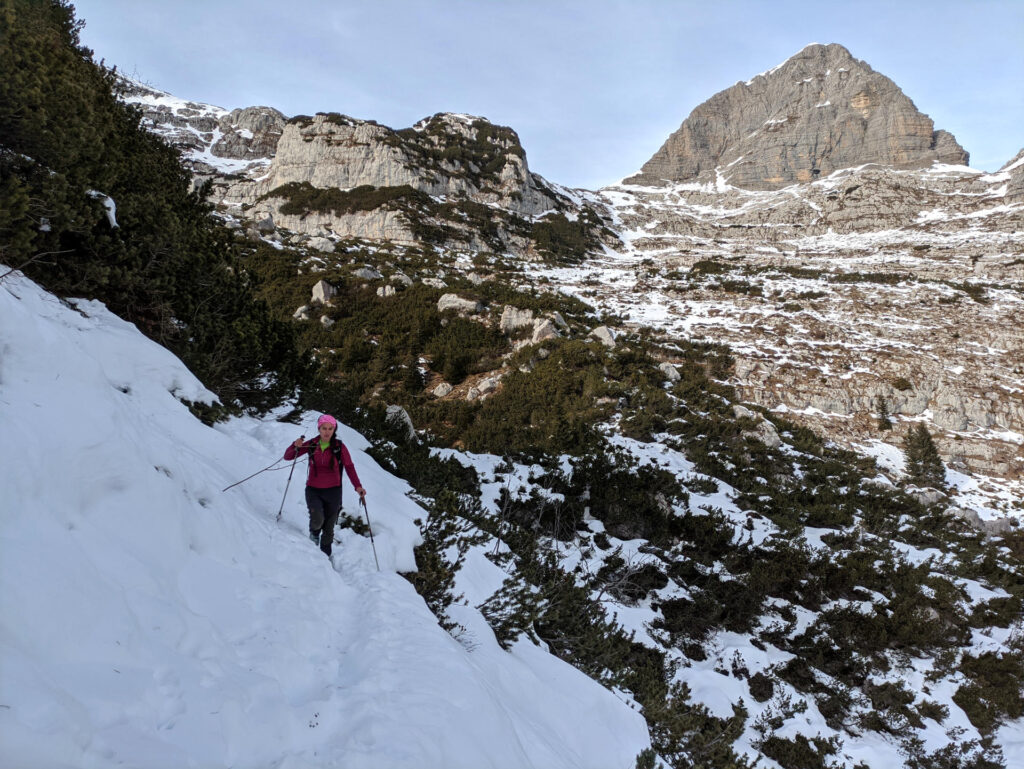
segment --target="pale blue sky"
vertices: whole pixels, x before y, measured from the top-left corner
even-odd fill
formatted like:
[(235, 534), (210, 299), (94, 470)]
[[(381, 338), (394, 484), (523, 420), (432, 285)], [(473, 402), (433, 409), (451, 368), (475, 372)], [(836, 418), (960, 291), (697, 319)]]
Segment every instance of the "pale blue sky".
[(877, 71), (891, 78), (939, 128), (949, 130), (970, 153), (972, 167), (995, 171), (1024, 147), (1024, 0), (902, 0), (829, 2), (825, 0), (638, 0), (506, 0), (250, 0), (74, 0), (79, 15), (86, 23), (82, 41), (110, 64), (174, 95), (230, 108), (264, 103), (290, 115), (334, 111), (400, 128), (439, 111), (468, 112), (514, 128), (520, 135), (531, 169), (558, 183), (594, 189), (637, 171), (696, 106), (724, 88), (778, 65), (811, 42), (842, 44)]

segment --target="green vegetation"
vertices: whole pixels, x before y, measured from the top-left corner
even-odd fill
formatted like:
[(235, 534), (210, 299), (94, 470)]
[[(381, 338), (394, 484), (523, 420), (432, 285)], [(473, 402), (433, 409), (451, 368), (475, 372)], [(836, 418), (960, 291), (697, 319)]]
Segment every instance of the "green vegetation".
[(261, 196), (260, 200), (271, 198), (282, 198), (286, 200), (280, 209), (283, 214), (304, 216), (312, 212), (343, 214), (373, 210), (397, 201), (404, 201), (421, 204), (430, 203), (430, 197), (408, 185), (379, 188), (366, 185), (349, 190), (342, 190), (335, 188), (317, 188), (306, 182), (293, 182), (276, 188)]
[(916, 485), (941, 489), (945, 488), (945, 468), (930, 433), (924, 425), (920, 423), (914, 427), (909, 428), (904, 438), (904, 443), (906, 455), (906, 471), (908, 481)]
[(450, 175), (468, 177), (479, 190), (499, 183), (501, 172), (512, 157), (525, 158), (525, 153), (516, 134), (511, 128), (495, 125), (485, 120), (475, 120), (464, 126), (464, 132), (453, 128), (443, 114), (439, 113), (421, 122), (417, 128), (402, 129), (393, 133), (386, 139), (395, 146), (400, 147), (414, 158), (412, 165), (418, 170), (437, 171)]
[[(97, 65), (78, 39), (82, 25), (69, 2), (12, 0), (3, 7), (5, 33), (0, 39), (0, 113), (1, 259), (59, 295), (95, 298), (178, 355), (221, 399), (228, 410), (270, 408), (308, 377), (306, 361), (296, 350), (290, 325), (274, 319), (266, 304), (255, 299), (247, 279), (240, 269), (232, 233), (212, 220), (202, 191), (193, 193), (177, 152), (140, 126), (139, 114), (116, 100), (114, 74)], [(117, 228), (109, 224), (102, 201), (107, 195), (116, 203)]]
[(564, 264), (577, 263), (600, 244), (598, 234), (604, 227), (602, 220), (591, 208), (585, 208), (578, 219), (571, 221), (562, 213), (551, 214), (533, 223), (511, 212), (487, 206), (464, 197), (442, 203), (408, 185), (378, 188), (366, 185), (347, 190), (314, 187), (307, 182), (293, 182), (276, 188), (261, 196), (260, 200), (276, 198), (285, 200), (280, 209), (283, 214), (303, 217), (314, 212), (341, 215), (384, 208), (400, 212), (415, 238), (425, 244), (467, 243), (478, 237), (498, 253), (507, 250), (506, 240), (510, 235), (532, 239), (538, 250), (551, 262)]
[(785, 769), (829, 769), (837, 765), (827, 761), (827, 756), (833, 755), (837, 752), (836, 745), (820, 737), (809, 740), (801, 734), (792, 739), (786, 739), (773, 735), (764, 740), (760, 748), (765, 755), (779, 763)]
[(958, 689), (953, 698), (957, 705), (963, 709), (973, 724), (986, 733), (1009, 720), (1017, 719), (1024, 715), (1024, 656), (1018, 653), (1024, 650), (1018, 642), (1015, 655), (987, 652), (977, 656), (965, 655), (959, 668), (969, 681)]
[(577, 220), (569, 220), (563, 213), (549, 214), (534, 223), (530, 235), (539, 251), (553, 259), (556, 263), (567, 264), (579, 263), (591, 250), (599, 248), (600, 244), (597, 234), (604, 225), (600, 218), (590, 207), (584, 207)]

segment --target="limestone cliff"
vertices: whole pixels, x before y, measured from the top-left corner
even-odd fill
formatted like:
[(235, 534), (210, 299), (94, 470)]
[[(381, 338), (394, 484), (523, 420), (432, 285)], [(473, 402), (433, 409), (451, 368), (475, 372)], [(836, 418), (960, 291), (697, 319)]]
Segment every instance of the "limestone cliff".
[(213, 188), (216, 203), (244, 207), (251, 218), (272, 217), (275, 223), (295, 232), (316, 236), (360, 237), (408, 242), (459, 242), (481, 250), (508, 250), (525, 255), (530, 254), (534, 218), (546, 213), (555, 214), (573, 207), (570, 201), (528, 170), (525, 153), (514, 131), (479, 118), (453, 114), (437, 114), (401, 131), (331, 112), (293, 118), (285, 125), (268, 172), (259, 179), (225, 179)]
[(478, 117), (440, 112), (400, 131), (333, 112), (288, 119), (276, 110), (264, 106), (231, 110), (181, 99), (133, 80), (121, 78), (121, 98), (141, 109), (147, 127), (180, 149), (197, 185), (210, 181), (210, 200), (223, 211), (267, 234), (317, 242), (349, 238), (441, 245), (514, 254), (523, 257), (577, 261), (603, 243), (617, 243), (593, 196), (586, 197), (549, 183), (529, 170), (525, 152), (515, 131)]
[(259, 185), (264, 192), (294, 182), (307, 182), (316, 188), (395, 187), (406, 185), (432, 196), (462, 196), (524, 215), (534, 215), (557, 207), (556, 198), (539, 184), (529, 172), (524, 151), (514, 131), (479, 118), (443, 113), (424, 119), (411, 128), (397, 131), (370, 121), (362, 121), (333, 113), (290, 119), (281, 136), (269, 177)]

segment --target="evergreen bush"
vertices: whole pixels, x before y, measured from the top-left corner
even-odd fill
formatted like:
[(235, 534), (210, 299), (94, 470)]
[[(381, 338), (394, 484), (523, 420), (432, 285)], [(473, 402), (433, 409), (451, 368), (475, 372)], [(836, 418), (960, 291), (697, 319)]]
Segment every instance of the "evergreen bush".
[(907, 480), (915, 485), (940, 489), (945, 489), (945, 468), (930, 433), (923, 423), (918, 423), (916, 426), (909, 428), (904, 440)]
[[(75, 19), (73, 6), (64, 0), (10, 0), (3, 8), (4, 33), (0, 41), (0, 135), (0, 185), (4, 190), (1, 257), (58, 295), (98, 299), (150, 337), (175, 352), (203, 382), (219, 396), (227, 409), (267, 410), (309, 377), (309, 362), (298, 353), (290, 326), (273, 318), (269, 308), (255, 297), (240, 263), (233, 234), (214, 221), (203, 190), (191, 191), (191, 177), (181, 166), (179, 153), (142, 127), (139, 112), (117, 101), (115, 74), (96, 64), (78, 37), (83, 23)], [(107, 195), (116, 203), (116, 228), (108, 221), (102, 200)]]

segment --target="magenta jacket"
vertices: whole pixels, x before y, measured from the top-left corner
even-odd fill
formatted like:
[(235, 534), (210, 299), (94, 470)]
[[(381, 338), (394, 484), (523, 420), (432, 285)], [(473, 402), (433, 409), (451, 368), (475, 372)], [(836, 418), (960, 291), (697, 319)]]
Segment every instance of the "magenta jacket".
[[(329, 447), (327, 451), (322, 451), (319, 446), (319, 436), (305, 442), (301, 448), (297, 449), (293, 445), (289, 445), (284, 454), (284, 460), (293, 460), (298, 456), (312, 454), (312, 459), (308, 471), (307, 486), (315, 488), (333, 488), (341, 485), (341, 478), (340, 469), (333, 453)], [(351, 482), (356, 489), (361, 488), (361, 484), (357, 475), (347, 447), (341, 444), (341, 451), (342, 463)]]

